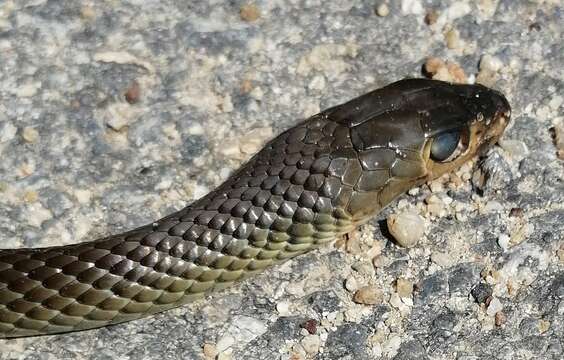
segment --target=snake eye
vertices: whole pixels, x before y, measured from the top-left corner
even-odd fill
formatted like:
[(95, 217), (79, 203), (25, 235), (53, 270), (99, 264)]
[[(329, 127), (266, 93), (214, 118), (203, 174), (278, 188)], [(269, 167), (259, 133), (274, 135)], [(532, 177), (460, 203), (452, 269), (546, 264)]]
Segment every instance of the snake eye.
[(443, 162), (449, 159), (455, 152), (459, 147), (461, 136), (461, 132), (457, 130), (458, 131), (451, 131), (442, 133), (435, 136), (431, 145), (430, 154), (431, 157), (434, 161)]

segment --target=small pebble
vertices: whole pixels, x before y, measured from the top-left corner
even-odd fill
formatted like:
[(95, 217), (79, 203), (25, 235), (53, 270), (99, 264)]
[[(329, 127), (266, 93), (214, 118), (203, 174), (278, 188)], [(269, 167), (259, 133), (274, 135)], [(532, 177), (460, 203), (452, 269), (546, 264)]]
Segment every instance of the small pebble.
[(564, 264), (564, 245), (563, 243), (557, 251), (557, 256), (561, 264)]
[(419, 215), (412, 212), (405, 212), (403, 213), (390, 215), (387, 219), (387, 224), (389, 232), (400, 246), (408, 248), (416, 245), (423, 236), (425, 231), (425, 220)]
[(510, 244), (511, 238), (510, 236), (504, 233), (502, 234), (500, 234), (497, 241), (498, 245), (505, 251), (506, 251), (510, 248)]
[(553, 126), (551, 129), (554, 139), (554, 143), (556, 147), (557, 151), (557, 156), (560, 160), (564, 160), (564, 118), (560, 117), (553, 121)]
[(358, 283), (355, 278), (351, 276), (352, 277), (348, 277), (345, 281), (345, 288), (350, 292), (355, 292), (358, 288)]
[(434, 181), (430, 183), (429, 187), (431, 191), (431, 192), (436, 193), (442, 192), (444, 189), (443, 184), (439, 181)]
[(402, 302), (401, 299), (397, 293), (393, 293), (390, 297), (389, 302), (394, 308), (399, 309), (404, 306)]
[(408, 298), (412, 296), (414, 286), (412, 282), (406, 279), (402, 278), (398, 278), (396, 281), (396, 291), (398, 295), (402, 298)]
[(550, 329), (550, 325), (551, 325), (550, 321), (549, 321), (542, 319), (540, 319), (538, 324), (539, 332), (542, 334), (546, 332)]
[(139, 102), (141, 92), (139, 83), (135, 80), (129, 87), (126, 91), (124, 95), (126, 101), (130, 104), (134, 104), (138, 102)]
[(326, 84), (326, 81), (324, 76), (320, 75), (316, 75), (309, 84), (308, 87), (310, 90), (314, 90), (321, 91), (325, 88)]
[(35, 143), (37, 142), (39, 138), (39, 134), (37, 130), (31, 127), (25, 127), (22, 132), (22, 138), (28, 143)]
[(461, 45), (460, 36), (459, 32), (455, 29), (451, 29), (445, 34), (446, 44), (449, 49), (455, 49), (460, 47)]
[(433, 252), (431, 255), (431, 261), (438, 265), (442, 267), (446, 267), (450, 265), (452, 261), (452, 257), (447, 253), (443, 252)]
[(218, 354), (216, 359), (219, 360), (231, 360), (232, 358), (232, 349), (229, 349), (225, 351)]
[(506, 321), (507, 319), (504, 313), (500, 311), (495, 314), (495, 325), (498, 327), (502, 326)]
[(93, 6), (87, 5), (85, 6), (83, 6), (80, 10), (80, 14), (83, 19), (89, 21), (93, 20), (96, 16), (96, 12)]
[(16, 127), (10, 123), (4, 123), (0, 122), (0, 143), (7, 142), (11, 140), (16, 136), (17, 132), (17, 127)]
[(386, 3), (382, 3), (376, 7), (376, 14), (381, 17), (385, 17), (385, 16), (389, 15), (390, 11), (389, 7)]
[(203, 347), (203, 352), (205, 357), (209, 359), (212, 359), (216, 357), (218, 353), (218, 352), (216, 348), (213, 344), (205, 343)]
[(524, 210), (521, 208), (517, 207), (510, 209), (509, 216), (512, 217), (523, 217), (524, 213)]
[(345, 250), (349, 253), (354, 255), (358, 255), (362, 253), (361, 244), (361, 240), (358, 232), (354, 232), (346, 235), (345, 238)]
[(225, 335), (218, 340), (216, 344), (216, 350), (219, 352), (223, 352), (232, 347), (235, 343), (235, 339), (234, 337), (229, 335)]
[(493, 200), (487, 202), (483, 209), (484, 213), (489, 213), (502, 212), (504, 209), (503, 205), (497, 201), (493, 201)]
[(37, 201), (39, 197), (39, 194), (34, 190), (29, 190), (24, 193), (23, 200), (27, 203), (33, 203)]
[(492, 296), (493, 290), (491, 286), (485, 283), (480, 283), (474, 287), (471, 291), (471, 294), (477, 303), (481, 304), (486, 302), (486, 300)]
[(301, 327), (306, 330), (310, 334), (315, 334), (317, 331), (318, 322), (317, 321), (313, 319), (310, 319), (301, 324)]
[[(358, 261), (352, 265), (352, 268), (360, 274), (364, 276), (373, 276), (374, 274), (374, 268), (372, 264), (368, 261)], [(371, 256), (372, 259), (375, 256)]]
[(465, 213), (459, 212), (458, 211), (455, 215), (456, 219), (462, 222), (466, 221), (468, 218), (468, 217)]
[(424, 65), (424, 68), (427, 73), (432, 74), (432, 75), (437, 73), (440, 68), (445, 67), (445, 63), (440, 59), (435, 57), (431, 57), (426, 60), (426, 61)]
[(276, 308), (279, 314), (283, 316), (286, 316), (290, 314), (289, 308), (290, 310), (290, 304), (287, 302), (283, 301), (276, 304)]
[(301, 340), (301, 344), (305, 351), (309, 354), (315, 354), (319, 352), (320, 344), (321, 344), (321, 340), (319, 336), (320, 335), (309, 335), (305, 337)]
[(488, 71), (497, 72), (503, 67), (503, 62), (498, 58), (494, 56), (487, 54), (486, 54), (481, 57), (479, 64), (479, 69), (482, 70)]
[(434, 57), (429, 57), (426, 61), (424, 65), (425, 72), (433, 79), (438, 80), (448, 81), (458, 83), (467, 83), (468, 79), (464, 71), (459, 65), (455, 63), (445, 62), (438, 58)]
[(431, 10), (427, 12), (424, 18), (424, 22), (428, 25), (432, 25), (436, 23), (438, 19), (439, 15), (439, 13), (438, 12), (434, 10)]
[(415, 14), (415, 15), (424, 13), (424, 8), (422, 3), (421, 0), (401, 0), (401, 4), (400, 7), (403, 14)]
[(475, 81), (476, 83), (484, 85), (490, 87), (494, 86), (495, 84), (498, 80), (498, 74), (495, 72), (488, 70), (480, 70), (480, 71), (477, 75)]
[(383, 255), (379, 255), (375, 257), (374, 257), (372, 261), (373, 266), (376, 268), (383, 268), (387, 266), (391, 263), (391, 260), (387, 257)]
[(435, 195), (432, 195), (425, 200), (427, 204), (427, 213), (432, 216), (437, 217), (442, 217), (446, 216), (447, 212), (446, 211), (445, 204), (442, 199)]
[(40, 229), (42, 223), (53, 218), (53, 214), (50, 210), (45, 208), (38, 202), (37, 202), (29, 206), (28, 210), (26, 215), (25, 215), (29, 225), (33, 226)]
[(31, 161), (30, 162), (26, 162), (20, 165), (17, 170), (17, 175), (22, 178), (29, 176), (35, 172), (35, 163)]
[(374, 305), (382, 302), (383, 298), (383, 294), (381, 290), (372, 285), (368, 285), (361, 288), (354, 293), (353, 301), (359, 304)]
[(123, 105), (125, 103), (116, 103), (109, 106), (107, 110), (108, 110), (106, 124), (107, 126), (116, 132), (125, 131), (130, 124), (133, 119), (133, 113), (124, 108)]
[(398, 335), (392, 335), (391, 333), (388, 339), (383, 345), (383, 351), (386, 355), (386, 358), (392, 358), (394, 353), (395, 354), (396, 354), (401, 345), (402, 341), (402, 336)]
[(247, 22), (253, 22), (260, 18), (260, 11), (258, 7), (254, 4), (246, 4), (240, 7), (240, 15), (241, 19)]
[(495, 316), (495, 314), (502, 311), (503, 310), (503, 306), (501, 302), (498, 298), (494, 297), (493, 297), (489, 303), (486, 312), (488, 316)]

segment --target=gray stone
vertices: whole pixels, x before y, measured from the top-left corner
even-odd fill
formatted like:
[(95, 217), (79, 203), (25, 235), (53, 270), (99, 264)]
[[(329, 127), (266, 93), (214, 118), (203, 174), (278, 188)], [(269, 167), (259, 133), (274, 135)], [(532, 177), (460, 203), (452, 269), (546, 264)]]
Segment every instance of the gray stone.
[(469, 263), (464, 263), (462, 264), (458, 264), (451, 268), (448, 279), (449, 291), (451, 294), (456, 292), (464, 294), (467, 294), (470, 290), (473, 284), (477, 282), (479, 278), (480, 272), (479, 266), (475, 264)]
[(425, 349), (419, 341), (415, 340), (411, 340), (403, 343), (402, 344), (398, 352), (393, 359), (396, 360), (424, 360), (429, 359)]
[(319, 357), (319, 359), (332, 359), (355, 360), (362, 360), (370, 358), (365, 349), (365, 343), (369, 333), (366, 327), (354, 323), (350, 323), (338, 327), (335, 331), (330, 333), (327, 340), (325, 351)]
[[(269, 128), (278, 134), (307, 116), (404, 77), (420, 77), (424, 60), (433, 55), (460, 65), (467, 75), (478, 75), (480, 58), (490, 54), (502, 63), (491, 83), (508, 96), (514, 117), (503, 138), (522, 141), (530, 151), (524, 159), (513, 159), (497, 147), (483, 156), (471, 173), (483, 172), (485, 179), (479, 190), (466, 180), (457, 189), (445, 184), (448, 196), (469, 206), (464, 222), (451, 215), (426, 223), (426, 235), (412, 250), (400, 249), (388, 240), (380, 225), (388, 215), (400, 211), (395, 201), (369, 224), (375, 231), (363, 231), (363, 237), (383, 244), (384, 265), (365, 281), (392, 295), (396, 278), (406, 277), (416, 285), (410, 312), (401, 315), (389, 302), (362, 311), (342, 285), (359, 257), (329, 246), (269, 270), (243, 284), (172, 311), (120, 325), (78, 333), (0, 341), (0, 359), (202, 359), (203, 344), (215, 344), (238, 318), (253, 318), (267, 330), (249, 342), (233, 348), (233, 360), (289, 359), (302, 340), (301, 320), (317, 319), (318, 334), (329, 334), (317, 359), (373, 359), (371, 337), (384, 322), (402, 341), (395, 358), (482, 359), (561, 359), (564, 340), (564, 272), (557, 254), (564, 234), (564, 170), (549, 129), (563, 112), (564, 57), (562, 5), (554, 1), (501, 0), (480, 2), (428, 0), (388, 1), (390, 13), (383, 18), (375, 14), (376, 1), (254, 1), (261, 14), (255, 22), (243, 21), (238, 13), (245, 1), (120, 1), (0, 0), (0, 248), (47, 246), (92, 239), (144, 225), (193, 201), (195, 194), (216, 187), (223, 179), (218, 172), (235, 169), (246, 159), (226, 157), (221, 150), (227, 142), (235, 142), (257, 128)], [(493, 330), (482, 305), (478, 307), (469, 291), (481, 281), (479, 272), (491, 266), (518, 287), (510, 297), (499, 283), (493, 294), (502, 304), (506, 322)], [(512, 207), (523, 208), (523, 218), (535, 231), (505, 252), (497, 244), (498, 235), (512, 231), (517, 220), (507, 214)], [(39, 227), (29, 225), (23, 193), (37, 191), (38, 202), (53, 215)], [(424, 14), (404, 14), (401, 5), (409, 2), (451, 18), (434, 26), (424, 24)], [(447, 49), (443, 29), (456, 28), (465, 46), (461, 49)], [(328, 55), (303, 72), (296, 69), (316, 49)], [(440, 252), (459, 264), (445, 268), (436, 267), (428, 255)], [(412, 205), (422, 204), (431, 192), (424, 184), (416, 195), (402, 196)], [(140, 85), (139, 101), (130, 105), (123, 96), (134, 80)], [(481, 213), (480, 205), (497, 201), (506, 211)], [(24, 127), (38, 130), (37, 142), (28, 143), (21, 137)], [(291, 317), (280, 317), (275, 305), (281, 301), (290, 304)], [(78, 203), (74, 192), (87, 189), (91, 192), (90, 203)], [(20, 168), (32, 164), (30, 176), (20, 176)], [(170, 180), (170, 188), (154, 190), (163, 179)], [(82, 229), (75, 229), (77, 218), (91, 222)], [(325, 80), (322, 88), (309, 85), (319, 77)], [(120, 127), (119, 132), (108, 127), (108, 122)], [(342, 53), (326, 46), (342, 46)], [(484, 301), (489, 290), (477, 296)], [(323, 317), (330, 312), (335, 320)]]
[(324, 291), (316, 292), (312, 294), (308, 297), (308, 302), (313, 310), (319, 313), (327, 313), (336, 311), (342, 307), (341, 301), (334, 292), (330, 290), (331, 291)]
[(492, 288), (489, 284), (485, 283), (479, 283), (471, 290), (471, 294), (473, 298), (474, 298), (476, 302), (481, 304), (486, 302), (487, 299), (492, 296), (493, 292)]

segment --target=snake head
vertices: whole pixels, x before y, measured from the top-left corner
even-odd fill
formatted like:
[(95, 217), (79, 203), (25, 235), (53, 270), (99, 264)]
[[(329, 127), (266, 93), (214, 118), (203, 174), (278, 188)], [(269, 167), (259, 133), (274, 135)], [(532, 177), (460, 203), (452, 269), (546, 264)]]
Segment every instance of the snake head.
[[(354, 213), (368, 213), (376, 211), (413, 186), (438, 177), (459, 167), (471, 158), (481, 153), (499, 139), (510, 119), (510, 105), (501, 93), (481, 85), (464, 85), (424, 79), (405, 79), (369, 93), (331, 110), (329, 118), (349, 128), (351, 143), (362, 168), (362, 174), (354, 186), (355, 194), (349, 212)], [(378, 199), (378, 208), (373, 205), (375, 192)]]
[(474, 85), (450, 84), (444, 86), (444, 90), (438, 90), (445, 99), (444, 105), (436, 109), (431, 109), (420, 121), (424, 130), (425, 138), (421, 154), (425, 163), (426, 179), (432, 179), (457, 168), (474, 156), (482, 154), (490, 147), (498, 141), (509, 122), (511, 114), (511, 108), (505, 96), (497, 91), (478, 84)]

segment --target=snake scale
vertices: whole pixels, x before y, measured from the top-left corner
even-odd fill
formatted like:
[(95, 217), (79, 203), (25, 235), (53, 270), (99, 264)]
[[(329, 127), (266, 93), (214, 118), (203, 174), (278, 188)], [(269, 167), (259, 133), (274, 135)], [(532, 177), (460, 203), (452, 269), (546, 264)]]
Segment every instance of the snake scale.
[(314, 249), (352, 230), (372, 217), (395, 198), (411, 188), (453, 170), (497, 141), (509, 121), (510, 107), (503, 94), (480, 85), (458, 85), (427, 79), (404, 79), (314, 115), (276, 137), (215, 190), (181, 210), (152, 223), (127, 232), (88, 242), (62, 246), (0, 250), (0, 337), (15, 337), (83, 330), (136, 319), (181, 305), (242, 280), (272, 265)]

